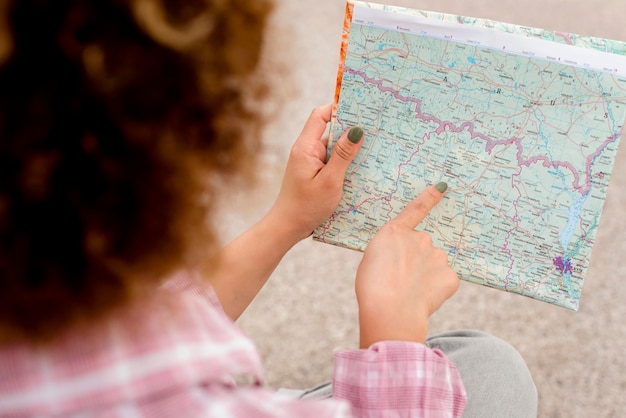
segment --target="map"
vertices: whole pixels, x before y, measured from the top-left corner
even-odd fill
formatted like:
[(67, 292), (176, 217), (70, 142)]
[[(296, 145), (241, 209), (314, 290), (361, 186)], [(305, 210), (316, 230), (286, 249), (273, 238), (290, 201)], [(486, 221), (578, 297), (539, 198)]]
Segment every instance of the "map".
[(348, 170), (344, 184), (344, 197), (335, 213), (313, 233), (315, 240), (363, 251), (377, 231), (429, 185), (445, 180), (450, 187), (444, 199), (418, 228), (431, 233), (434, 245), (447, 251), (449, 260), (461, 279), (526, 296), (577, 311), (582, 287), (589, 262), (626, 114), (626, 44), (619, 42), (540, 30), (491, 21), (356, 2), (348, 3), (329, 154), (334, 140), (352, 126), (362, 126), (365, 132), (364, 146)]

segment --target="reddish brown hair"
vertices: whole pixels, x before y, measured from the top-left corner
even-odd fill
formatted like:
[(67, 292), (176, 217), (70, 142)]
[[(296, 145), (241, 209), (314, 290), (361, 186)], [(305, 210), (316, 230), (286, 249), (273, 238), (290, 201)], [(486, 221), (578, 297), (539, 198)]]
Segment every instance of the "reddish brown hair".
[(79, 318), (94, 317), (132, 299), (142, 289), (154, 286), (177, 267), (195, 268), (216, 248), (207, 219), (216, 174), (232, 174), (250, 162), (248, 156), (256, 149), (261, 117), (246, 104), (259, 85), (254, 79), (269, 3), (263, 0), (102, 0), (7, 0), (0, 10), (0, 331), (18, 338), (51, 336)]

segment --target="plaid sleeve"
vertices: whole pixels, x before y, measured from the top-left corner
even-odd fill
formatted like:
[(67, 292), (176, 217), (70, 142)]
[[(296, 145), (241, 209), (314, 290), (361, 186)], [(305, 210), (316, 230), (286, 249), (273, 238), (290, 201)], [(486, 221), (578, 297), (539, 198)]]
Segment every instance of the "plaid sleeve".
[(216, 309), (225, 316), (221, 303), (209, 283), (204, 281), (194, 274), (187, 271), (180, 271), (164, 282), (161, 288), (165, 290), (176, 292), (187, 292), (204, 298)]
[(431, 349), (422, 344), (397, 341), (388, 341), (375, 344), (366, 350), (346, 350), (336, 352), (333, 385), (333, 398), (349, 400), (356, 416), (390, 416), (449, 417), (460, 417), (466, 404), (466, 393), (456, 366), (441, 351)]
[(198, 387), (191, 391), (186, 391), (167, 398), (161, 398), (156, 401), (135, 408), (136, 415), (147, 417), (159, 416), (164, 417), (212, 417), (235, 418), (245, 417), (266, 418), (353, 418), (349, 403), (332, 399), (314, 400), (296, 400), (260, 387), (222, 388), (213, 386), (206, 388)]

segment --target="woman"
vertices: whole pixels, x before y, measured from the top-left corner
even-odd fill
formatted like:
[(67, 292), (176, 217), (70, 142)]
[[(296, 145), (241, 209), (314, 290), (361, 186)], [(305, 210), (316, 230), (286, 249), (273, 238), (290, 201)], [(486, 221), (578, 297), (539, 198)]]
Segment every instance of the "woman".
[[(486, 416), (486, 409), (501, 417), (504, 407), (522, 412), (536, 408), (536, 392), (523, 362), (509, 345), (480, 333), (455, 333), (426, 340), (428, 317), (458, 289), (458, 278), (447, 263), (446, 254), (432, 246), (429, 236), (413, 230), (445, 193), (445, 182), (428, 188), (377, 235), (368, 248), (356, 276), (362, 349), (337, 352), (331, 400), (303, 401), (276, 394), (263, 387), (261, 362), (252, 345), (232, 324), (258, 292), (284, 254), (332, 213), (340, 200), (345, 169), (360, 149), (364, 132), (355, 127), (340, 138), (328, 162), (323, 134), (330, 115), (330, 105), (315, 110), (292, 148), (279, 198), (264, 219), (221, 250), (208, 220), (221, 182), (250, 175), (262, 120), (253, 103), (264, 95), (263, 77), (257, 71), (263, 32), (271, 4), (257, 0), (114, 0), (95, 2), (80, 0), (12, 0), (0, 4), (0, 284), (0, 414), (4, 416), (343, 416), (410, 415), (460, 416), (468, 402), (466, 413)], [(496, 390), (502, 381), (515, 391)]]

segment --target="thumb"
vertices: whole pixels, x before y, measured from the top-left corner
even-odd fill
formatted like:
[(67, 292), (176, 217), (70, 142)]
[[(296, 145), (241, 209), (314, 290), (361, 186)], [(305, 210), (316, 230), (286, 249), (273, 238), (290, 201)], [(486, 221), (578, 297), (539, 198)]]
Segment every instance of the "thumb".
[(325, 168), (329, 175), (336, 176), (344, 176), (348, 167), (358, 153), (362, 146), (362, 139), (364, 135), (363, 129), (359, 127), (354, 127), (343, 134), (337, 141)]

